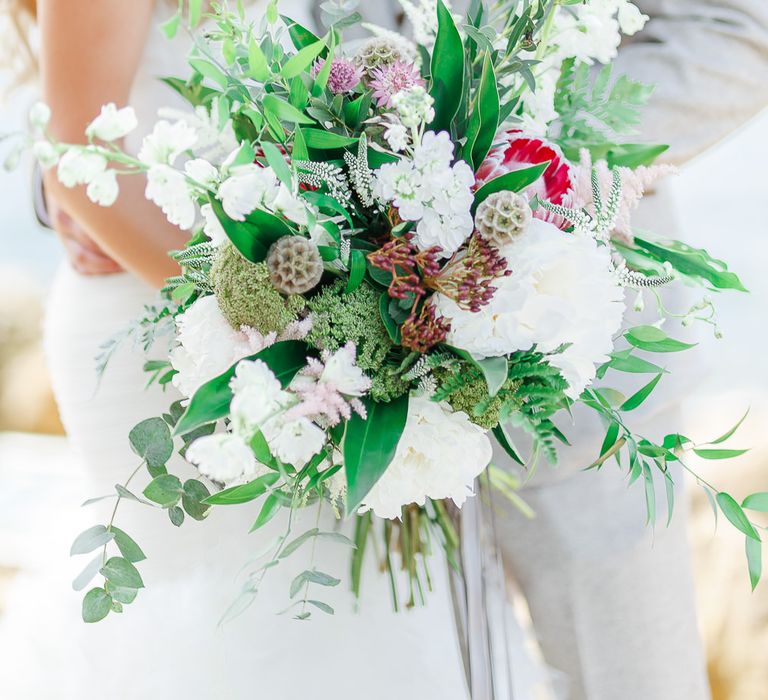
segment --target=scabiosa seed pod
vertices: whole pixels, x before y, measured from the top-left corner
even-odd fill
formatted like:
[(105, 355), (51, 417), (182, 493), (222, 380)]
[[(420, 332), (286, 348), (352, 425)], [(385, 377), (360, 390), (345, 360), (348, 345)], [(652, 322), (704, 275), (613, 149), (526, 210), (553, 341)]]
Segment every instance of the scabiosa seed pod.
[(479, 234), (490, 243), (500, 247), (523, 234), (532, 219), (532, 211), (526, 199), (517, 193), (509, 191), (501, 191), (492, 194), (479, 204), (475, 217), (475, 225)]
[(397, 61), (413, 62), (417, 59), (415, 53), (404, 40), (398, 40), (390, 37), (381, 36), (372, 38), (359, 48), (354, 58), (355, 62), (367, 73), (377, 67), (389, 66)]
[(323, 273), (323, 262), (316, 245), (309, 240), (300, 236), (289, 236), (282, 237), (270, 247), (266, 261), (273, 286), (282, 293), (288, 295), (305, 293), (315, 287), (319, 282)]

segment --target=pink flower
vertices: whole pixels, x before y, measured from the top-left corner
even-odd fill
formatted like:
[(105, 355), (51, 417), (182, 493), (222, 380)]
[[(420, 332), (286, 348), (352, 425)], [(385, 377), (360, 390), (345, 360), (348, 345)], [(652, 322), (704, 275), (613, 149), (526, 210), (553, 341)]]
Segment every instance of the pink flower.
[[(335, 94), (350, 92), (361, 82), (363, 73), (362, 69), (349, 60), (344, 58), (334, 58), (332, 62), (327, 86), (331, 92)], [(325, 59), (320, 59), (314, 63), (312, 71), (312, 77), (316, 77), (325, 64)]]
[[(523, 190), (523, 194), (531, 198), (535, 195), (554, 204), (569, 205), (572, 192), (572, 182), (573, 176), (570, 165), (558, 147), (542, 139), (525, 137), (520, 130), (509, 130), (503, 136), (504, 142), (490, 152), (476, 173), (476, 180), (478, 188), (489, 181), (510, 172), (548, 161), (551, 163), (538, 180)], [(567, 228), (570, 223), (540, 207), (533, 212), (534, 217), (547, 221), (561, 228)]]
[(370, 86), (374, 89), (373, 97), (377, 100), (377, 107), (390, 107), (393, 96), (402, 90), (417, 86), (425, 87), (425, 83), (414, 64), (397, 60), (390, 64), (374, 68), (371, 72)]

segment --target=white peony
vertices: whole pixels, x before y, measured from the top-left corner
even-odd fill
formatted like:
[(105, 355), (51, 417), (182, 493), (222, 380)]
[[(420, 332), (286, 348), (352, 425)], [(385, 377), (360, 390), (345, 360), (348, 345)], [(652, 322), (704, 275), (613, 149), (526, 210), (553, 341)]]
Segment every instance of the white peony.
[(198, 299), (182, 314), (176, 318), (178, 346), (171, 351), (170, 360), (173, 367), (178, 372), (173, 378), (173, 383), (185, 397), (191, 397), (200, 386), (229, 369), (236, 361), (263, 349), (245, 333), (234, 331), (222, 314), (214, 296), (207, 296)]
[(497, 281), (497, 290), (490, 303), (477, 312), (462, 310), (453, 300), (439, 294), (434, 298), (438, 311), (452, 324), (446, 342), (468, 351), (478, 358), (502, 355), (536, 346), (541, 352), (551, 352), (564, 344), (572, 344), (562, 352), (551, 357), (550, 363), (560, 368), (569, 388), (566, 393), (575, 399), (595, 377), (595, 364), (605, 362), (613, 347), (613, 337), (620, 328), (625, 309), (624, 294), (612, 270), (609, 248), (599, 245), (591, 238), (565, 233), (549, 223), (533, 218), (524, 235), (501, 249), (513, 273)]
[(211, 204), (207, 203), (201, 206), (200, 210), (203, 217), (203, 232), (210, 238), (213, 245), (218, 246), (229, 240), (224, 229), (215, 213)]
[(112, 206), (118, 197), (119, 189), (115, 171), (107, 169), (97, 174), (88, 184), (86, 192), (90, 200), (96, 204), (106, 207)]
[(73, 147), (67, 150), (60, 158), (57, 170), (57, 177), (64, 186), (69, 187), (89, 183), (98, 175), (106, 170), (107, 160), (101, 155), (86, 148)]
[(235, 221), (242, 221), (259, 206), (272, 203), (276, 198), (279, 192), (280, 184), (278, 179), (271, 168), (264, 168), (254, 165), (247, 165), (234, 168), (231, 176), (224, 181), (219, 188), (217, 196), (220, 200), (227, 215)]
[(195, 203), (190, 194), (185, 175), (169, 166), (160, 164), (151, 166), (147, 174), (146, 197), (160, 207), (170, 223), (174, 224), (184, 230), (190, 229), (194, 225), (196, 217), (196, 210)]
[(184, 152), (190, 149), (196, 144), (198, 137), (196, 131), (183, 120), (172, 123), (165, 120), (161, 120), (156, 123), (152, 132), (144, 138), (138, 154), (138, 159), (149, 165), (172, 164)]
[(427, 498), (438, 499), (450, 498), (460, 507), (473, 492), (474, 479), (486, 468), (492, 457), (492, 445), (484, 430), (470, 421), (466, 413), (453, 411), (446, 402), (437, 403), (424, 396), (411, 396), (407, 421), (393, 461), (364, 500), (361, 511), (372, 510), (378, 516), (384, 518), (396, 518), (400, 516), (402, 506), (411, 503), (423, 505)]
[(230, 433), (219, 433), (200, 437), (190, 444), (185, 457), (188, 461), (197, 466), (201, 474), (215, 481), (227, 484), (237, 481), (250, 480), (266, 469), (256, 461), (254, 454), (249, 445), (240, 436)]
[(130, 107), (118, 109), (113, 102), (102, 106), (100, 114), (86, 127), (86, 135), (90, 138), (95, 138), (105, 141), (112, 141), (124, 137), (138, 126), (138, 121), (134, 110)]

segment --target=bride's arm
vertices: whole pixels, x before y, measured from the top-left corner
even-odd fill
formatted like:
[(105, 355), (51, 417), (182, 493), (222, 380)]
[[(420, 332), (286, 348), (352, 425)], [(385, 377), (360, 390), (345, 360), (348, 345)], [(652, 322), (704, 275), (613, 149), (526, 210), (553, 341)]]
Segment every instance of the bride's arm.
[[(84, 142), (84, 128), (98, 113), (102, 104), (113, 101), (120, 107), (127, 103), (132, 83), (140, 61), (152, 18), (154, 0), (40, 0), (38, 4), (41, 39), (40, 62), (43, 96), (54, 112), (50, 129), (57, 139), (69, 143)], [(158, 288), (164, 279), (178, 272), (177, 264), (168, 258), (167, 251), (181, 247), (187, 238), (184, 232), (168, 223), (161, 211), (144, 198), (145, 179), (139, 176), (121, 177), (120, 194), (116, 204), (106, 209), (89, 201), (83, 188), (67, 189), (57, 181), (54, 170), (46, 174), (46, 192), (113, 258), (128, 270)]]

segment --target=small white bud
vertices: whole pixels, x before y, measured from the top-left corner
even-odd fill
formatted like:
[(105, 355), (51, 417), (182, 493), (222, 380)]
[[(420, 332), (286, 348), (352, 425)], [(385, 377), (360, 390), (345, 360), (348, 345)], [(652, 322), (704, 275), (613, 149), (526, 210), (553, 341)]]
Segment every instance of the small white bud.
[(693, 319), (690, 315), (686, 315), (682, 320), (682, 322), (681, 322), (684, 327), (688, 327), (692, 325), (693, 321)]
[(633, 307), (635, 312), (642, 312), (645, 307), (644, 299), (642, 290), (640, 290), (637, 295), (635, 299), (634, 305)]
[(719, 340), (723, 338), (723, 334), (719, 326), (715, 326), (714, 334), (715, 338)]
[(44, 130), (47, 126), (51, 117), (51, 110), (49, 106), (43, 102), (36, 102), (31, 108), (28, 116), (30, 125), (34, 128), (40, 130)]
[(44, 170), (48, 170), (57, 164), (59, 159), (59, 154), (56, 148), (49, 142), (45, 140), (39, 140), (32, 145), (32, 152), (35, 158)]
[(673, 276), (674, 270), (674, 269), (671, 263), (667, 261), (663, 263), (663, 268), (667, 276)]

